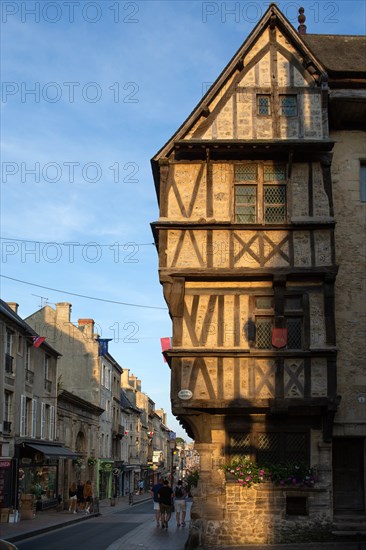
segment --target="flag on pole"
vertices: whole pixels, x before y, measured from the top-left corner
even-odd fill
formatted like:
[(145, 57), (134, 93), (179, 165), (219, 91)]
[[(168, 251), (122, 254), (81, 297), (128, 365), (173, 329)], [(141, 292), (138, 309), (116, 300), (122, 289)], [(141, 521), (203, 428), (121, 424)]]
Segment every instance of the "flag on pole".
[[(171, 338), (169, 337), (165, 337), (160, 339), (161, 343), (161, 347), (163, 352), (169, 349), (171, 349)], [(165, 356), (164, 358), (164, 362), (166, 362)]]
[(102, 356), (108, 354), (108, 342), (112, 340), (113, 339), (98, 339), (98, 346), (99, 344), (98, 351), (98, 356)]
[(45, 341), (46, 337), (37, 336), (33, 336), (32, 338), (33, 342), (33, 346), (37, 348)]

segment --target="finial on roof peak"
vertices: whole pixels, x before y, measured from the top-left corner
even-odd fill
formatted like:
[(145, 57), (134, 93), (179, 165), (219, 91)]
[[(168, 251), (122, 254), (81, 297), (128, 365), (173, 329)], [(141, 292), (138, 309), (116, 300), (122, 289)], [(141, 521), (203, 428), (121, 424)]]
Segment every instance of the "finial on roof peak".
[(306, 30), (307, 28), (305, 24), (306, 18), (305, 14), (304, 16), (304, 11), (305, 11), (303, 7), (300, 7), (299, 10), (298, 22), (300, 23), (298, 30), (299, 34), (306, 34)]

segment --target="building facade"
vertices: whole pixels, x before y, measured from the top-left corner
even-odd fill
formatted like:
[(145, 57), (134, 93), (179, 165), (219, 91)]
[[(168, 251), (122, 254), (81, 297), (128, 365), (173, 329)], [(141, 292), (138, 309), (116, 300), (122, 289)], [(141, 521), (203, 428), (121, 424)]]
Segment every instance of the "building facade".
[[(365, 249), (362, 240), (365, 213), (365, 134), (361, 122), (365, 117), (365, 37), (307, 35), (302, 8), (297, 32), (273, 3), (191, 115), (151, 161), (161, 215), (152, 225), (159, 252), (159, 275), (173, 324), (173, 348), (164, 353), (171, 367), (171, 397), (173, 412), (196, 443), (201, 465), (200, 483), (191, 513), (201, 527), (207, 544), (231, 544), (269, 542), (299, 540), (308, 533), (329, 532), (340, 512), (365, 516), (365, 297), (364, 284)], [(306, 464), (317, 472), (317, 484), (312, 488), (241, 487), (225, 479), (223, 465), (235, 459), (275, 466), (287, 462)]]
[[(66, 302), (56, 303), (56, 309), (47, 305), (27, 318), (27, 322), (35, 329), (47, 337), (47, 341), (59, 348), (62, 355), (59, 362), (60, 383), (63, 389), (102, 411), (98, 416), (98, 425), (91, 423), (88, 427), (81, 423), (79, 431), (74, 432), (75, 439), (71, 447), (80, 451), (79, 459), (73, 462), (73, 471), (68, 472), (68, 477), (73, 481), (89, 479), (90, 474), (95, 472), (94, 480), (96, 493), (103, 499), (113, 497), (113, 472), (115, 460), (120, 461), (120, 456), (112, 457), (112, 445), (116, 452), (116, 446), (113, 442), (120, 425), (116, 423), (116, 406), (119, 407), (118, 398), (122, 368), (108, 352), (108, 342), (100, 340), (95, 332), (95, 321), (90, 318), (78, 319), (77, 323), (71, 322), (71, 304)], [(96, 460), (91, 473), (89, 463), (94, 462), (94, 456)], [(87, 451), (88, 447), (95, 450), (88, 456)]]
[(56, 506), (62, 492), (63, 471), (76, 455), (58, 442), (56, 431), (57, 399), (58, 385), (57, 364), (60, 354), (48, 342), (39, 340), (39, 335), (18, 314), (18, 303), (7, 304), (0, 300), (0, 393), (1, 397), (0, 418), (0, 508), (12, 506), (19, 509), (23, 495), (31, 495), (38, 509), (44, 509)]

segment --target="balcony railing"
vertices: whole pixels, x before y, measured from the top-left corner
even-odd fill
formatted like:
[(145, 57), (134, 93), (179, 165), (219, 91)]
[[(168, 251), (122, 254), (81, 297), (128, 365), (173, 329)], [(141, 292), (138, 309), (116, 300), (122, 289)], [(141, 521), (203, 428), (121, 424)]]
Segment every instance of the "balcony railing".
[(5, 372), (8, 374), (13, 374), (13, 362), (14, 358), (10, 355), (6, 353), (5, 358)]
[(11, 433), (11, 422), (9, 421), (4, 421), (3, 424), (3, 433)]
[(34, 380), (34, 372), (32, 370), (26, 369), (25, 372), (25, 379), (29, 384), (33, 384)]
[(47, 392), (51, 392), (52, 388), (52, 381), (50, 380), (45, 379), (44, 382), (44, 387)]

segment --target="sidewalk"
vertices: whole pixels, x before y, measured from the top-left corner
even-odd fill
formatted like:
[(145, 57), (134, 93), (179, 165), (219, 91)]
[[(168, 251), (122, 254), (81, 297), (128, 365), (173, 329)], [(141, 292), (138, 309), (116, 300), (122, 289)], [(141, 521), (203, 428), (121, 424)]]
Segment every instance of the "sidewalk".
[[(178, 528), (173, 515), (167, 531), (157, 528), (152, 513), (147, 520), (146, 514), (139, 511), (137, 504), (151, 500), (150, 494), (146, 493), (141, 495), (134, 495), (134, 507), (129, 505), (128, 496), (116, 499), (116, 506), (110, 506), (110, 500), (100, 501), (100, 520), (124, 510), (132, 508), (133, 513), (124, 519), (128, 522), (136, 522), (136, 527), (132, 529), (125, 535), (108, 546), (107, 550), (183, 550), (188, 536), (190, 520), (190, 507), (191, 503), (187, 503), (186, 526)], [(0, 538), (15, 543), (21, 540), (95, 517), (96, 515), (86, 515), (81, 513), (75, 516), (65, 511), (56, 512), (52, 511), (37, 512), (35, 519), (21, 521), (15, 524), (0, 524)], [(306, 543), (271, 545), (243, 545), (239, 547), (221, 547), (213, 548), (209, 550), (366, 550), (366, 542), (332, 542), (328, 543)], [(123, 515), (115, 517), (116, 521), (123, 521)], [(206, 547), (200, 547), (202, 550)]]
[[(97, 515), (93, 514), (88, 515), (84, 513), (80, 513), (76, 515), (70, 514), (67, 510), (57, 511), (53, 509), (44, 511), (37, 511), (35, 519), (29, 520), (22, 520), (17, 523), (0, 523), (0, 539), (4, 539), (11, 542), (15, 542), (21, 540), (65, 526), (89, 519)], [(104, 516), (129, 508), (129, 497), (126, 496), (116, 499), (116, 506), (111, 506), (109, 498), (99, 502), (100, 514)], [(133, 501), (134, 505), (143, 502), (152, 500), (149, 493), (138, 495), (133, 494)]]

